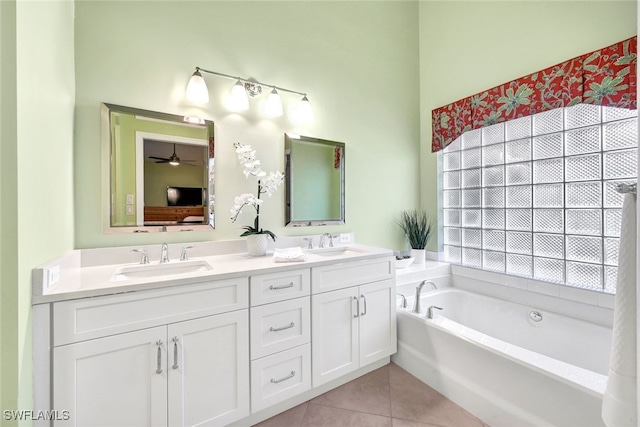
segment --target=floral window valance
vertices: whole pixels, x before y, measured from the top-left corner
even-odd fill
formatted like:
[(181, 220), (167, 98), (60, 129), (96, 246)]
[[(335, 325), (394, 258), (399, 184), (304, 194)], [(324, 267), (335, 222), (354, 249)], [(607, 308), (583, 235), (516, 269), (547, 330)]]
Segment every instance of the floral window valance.
[(441, 150), (465, 132), (509, 120), (534, 114), (552, 109), (586, 103), (632, 109), (637, 109), (636, 90), (637, 72), (636, 68), (637, 56), (637, 36), (602, 49), (574, 58), (556, 65), (436, 109), (432, 111), (432, 153)]

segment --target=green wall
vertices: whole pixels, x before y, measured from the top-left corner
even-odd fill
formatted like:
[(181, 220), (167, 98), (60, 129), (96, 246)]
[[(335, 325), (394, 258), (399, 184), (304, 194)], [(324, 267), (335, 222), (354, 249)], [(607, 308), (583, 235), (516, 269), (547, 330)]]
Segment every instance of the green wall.
[[(77, 248), (199, 240), (224, 240), (240, 238), (241, 228), (253, 219), (248, 211), (234, 224), (227, 217), (236, 195), (255, 191), (255, 180), (245, 179), (232, 145), (235, 141), (254, 146), (265, 170), (284, 170), (284, 132), (289, 132), (346, 143), (346, 226), (284, 228), (284, 189), (264, 201), (261, 224), (279, 235), (353, 231), (360, 242), (401, 249), (405, 242), (394, 221), (401, 210), (418, 206), (419, 84), (418, 61), (418, 4), (414, 2), (319, 1), (299, 2), (280, 1), (260, 2), (213, 1), (209, 2), (161, 1), (127, 2), (76, 2), (76, 95), (75, 195), (84, 201), (76, 204), (76, 244)], [(107, 102), (169, 113), (200, 116), (214, 121), (216, 134), (216, 209), (216, 229), (210, 232), (104, 235), (101, 226), (100, 172), (99, 103)], [(184, 97), (186, 85), (196, 66), (307, 92), (316, 116), (311, 125), (297, 126), (286, 117), (269, 119), (260, 113), (267, 96), (250, 99), (251, 109), (241, 114), (227, 112), (223, 102), (234, 81), (205, 74), (212, 102), (203, 108), (188, 103)], [(281, 92), (285, 111), (299, 96)]]
[[(590, 51), (609, 45), (635, 35), (637, 31), (636, 1), (624, 1), (443, 1), (425, 1), (419, 3), (420, 35), (420, 118), (421, 148), (420, 183), (421, 203), (435, 218), (437, 214), (437, 155), (431, 153), (431, 111), (436, 108)], [(437, 240), (431, 239), (428, 250), (436, 250)]]
[(2, 57), (0, 127), (1, 148), (0, 221), (1, 240), (0, 247), (0, 311), (0, 344), (1, 348), (0, 389), (2, 409), (32, 409), (32, 362), (31, 271), (33, 267), (66, 253), (74, 247), (73, 178), (74, 64), (73, 59), (74, 3), (65, 1), (30, 2), (0, 1), (0, 53)]

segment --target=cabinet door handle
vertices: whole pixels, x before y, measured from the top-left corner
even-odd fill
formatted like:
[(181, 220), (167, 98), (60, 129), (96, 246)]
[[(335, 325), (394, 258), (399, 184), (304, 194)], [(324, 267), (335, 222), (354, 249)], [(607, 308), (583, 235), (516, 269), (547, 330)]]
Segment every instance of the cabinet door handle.
[(361, 293), (361, 297), (363, 300), (363, 310), (361, 314), (363, 316), (367, 314), (367, 308), (366, 297), (362, 294)]
[(353, 296), (353, 300), (355, 300), (357, 305), (356, 306), (356, 314), (353, 315), (354, 319), (355, 318), (359, 317), (359, 313), (360, 309), (359, 299), (355, 296)]
[(294, 284), (293, 282), (288, 283), (290, 284), (278, 286), (272, 285), (268, 288), (271, 290), (278, 290), (282, 289), (291, 288), (295, 285)]
[(179, 368), (178, 361), (178, 344), (179, 338), (174, 336), (172, 340), (174, 344), (174, 355), (173, 353), (174, 362), (172, 366), (172, 370), (173, 368), (174, 370)]
[(157, 342), (156, 340), (157, 350), (157, 365), (156, 374), (160, 374), (163, 372), (162, 367), (162, 344), (163, 344), (162, 340), (158, 340)]
[(292, 378), (295, 376), (295, 371), (291, 371), (291, 373), (285, 377), (278, 379), (271, 378), (270, 382), (276, 384)]
[(291, 324), (282, 327), (276, 328), (272, 326), (269, 330), (273, 332), (281, 331), (284, 330), (292, 328), (295, 326), (294, 322), (289, 323)]

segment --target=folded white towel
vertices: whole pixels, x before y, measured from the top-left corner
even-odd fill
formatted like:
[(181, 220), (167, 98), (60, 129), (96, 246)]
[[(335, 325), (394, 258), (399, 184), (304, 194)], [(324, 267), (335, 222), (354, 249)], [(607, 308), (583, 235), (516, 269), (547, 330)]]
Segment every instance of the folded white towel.
[(289, 248), (274, 248), (273, 259), (276, 262), (298, 262), (305, 261), (305, 257), (304, 253), (300, 247), (293, 247)]

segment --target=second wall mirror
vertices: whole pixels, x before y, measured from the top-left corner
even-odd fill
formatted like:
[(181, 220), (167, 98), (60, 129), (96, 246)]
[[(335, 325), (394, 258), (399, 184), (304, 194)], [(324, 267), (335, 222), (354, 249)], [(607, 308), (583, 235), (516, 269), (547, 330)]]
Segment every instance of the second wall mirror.
[(285, 134), (285, 226), (295, 226), (337, 225), (345, 223), (345, 147), (344, 143), (297, 135)]

